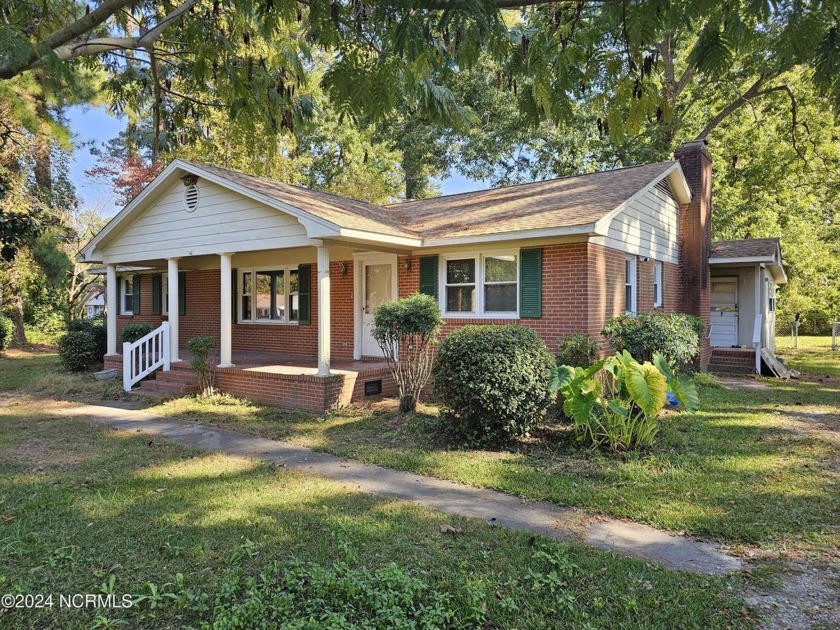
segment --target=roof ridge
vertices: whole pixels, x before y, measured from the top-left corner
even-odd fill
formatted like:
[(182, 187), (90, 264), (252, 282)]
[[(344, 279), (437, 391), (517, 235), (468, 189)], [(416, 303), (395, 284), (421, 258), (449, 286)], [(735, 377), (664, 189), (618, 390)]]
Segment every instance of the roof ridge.
[(513, 188), (543, 183), (547, 183), (595, 175), (658, 165), (673, 164), (678, 160), (663, 160), (665, 161), (654, 162), (601, 170), (585, 173), (581, 173), (527, 182), (523, 182), (502, 186), (478, 189), (478, 190), (460, 192), (419, 199), (407, 199), (384, 205), (381, 207), (386, 208), (397, 207), (425, 201), (438, 200), (461, 196), (477, 194), (485, 192), (492, 192), (505, 190)]

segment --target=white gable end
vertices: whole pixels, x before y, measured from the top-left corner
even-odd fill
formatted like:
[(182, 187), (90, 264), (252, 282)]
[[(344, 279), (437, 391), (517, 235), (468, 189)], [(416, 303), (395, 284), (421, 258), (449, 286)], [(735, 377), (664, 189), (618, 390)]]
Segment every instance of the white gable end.
[(308, 238), (304, 227), (296, 218), (221, 186), (200, 178), (198, 182), (198, 202), (193, 211), (189, 212), (184, 199), (185, 185), (180, 181), (170, 184), (143, 212), (116, 235), (110, 235), (101, 248), (104, 262), (117, 263), (165, 258), (315, 245), (318, 243)]
[(679, 262), (679, 206), (672, 196), (657, 187), (652, 187), (632, 200), (609, 221), (605, 237), (594, 237), (594, 242), (632, 254), (675, 264)]

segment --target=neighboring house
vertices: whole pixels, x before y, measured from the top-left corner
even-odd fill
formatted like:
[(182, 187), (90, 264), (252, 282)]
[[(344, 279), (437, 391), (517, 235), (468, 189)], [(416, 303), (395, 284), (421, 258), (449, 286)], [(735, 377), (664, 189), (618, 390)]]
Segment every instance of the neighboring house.
[(103, 315), (105, 311), (105, 286), (96, 286), (90, 288), (82, 300), (82, 306), (85, 318), (90, 319)]
[[(184, 341), (197, 336), (214, 336), (218, 350), (217, 385), (226, 391), (273, 403), (324, 410), (394, 387), (369, 330), (373, 311), (381, 301), (421, 291), (437, 298), (445, 321), (444, 334), (464, 324), (516, 323), (533, 328), (553, 350), (561, 337), (579, 332), (597, 335), (611, 316), (653, 310), (690, 312), (709, 323), (711, 312), (711, 158), (701, 141), (677, 149), (676, 160), (490, 190), (406, 202), (385, 207), (313, 191), (212, 166), (175, 160), (82, 249), (80, 261), (105, 263), (108, 279), (108, 367), (123, 367), (117, 344), (119, 330), (129, 322), (166, 323), (172, 361), (185, 357)], [(159, 374), (157, 388), (183, 392), (186, 375)], [(704, 370), (713, 354), (705, 337), (700, 363)]]

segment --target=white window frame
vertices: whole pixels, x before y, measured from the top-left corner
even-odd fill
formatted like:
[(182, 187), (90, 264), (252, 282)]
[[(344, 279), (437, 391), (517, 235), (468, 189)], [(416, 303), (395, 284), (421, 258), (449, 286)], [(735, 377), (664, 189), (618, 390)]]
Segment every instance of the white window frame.
[(126, 283), (130, 283), (132, 287), (132, 305), (133, 303), (133, 291), (135, 290), (134, 283), (135, 276), (130, 275), (128, 276), (121, 276), (119, 280), (119, 311), (120, 315), (129, 316), (133, 316), (133, 305), (131, 309), (126, 309), (126, 298), (127, 294), (125, 289), (126, 287)]
[[(487, 250), (459, 253), (443, 254), (439, 256), (438, 283), (440, 309), (443, 317), (453, 319), (519, 319), (519, 294), (521, 257), (519, 249), (506, 249), (504, 250)], [(485, 311), (485, 258), (512, 255), (516, 257), (516, 307), (514, 311)], [(467, 260), (474, 259), (476, 267), (475, 287), (476, 293), (475, 310), (468, 312), (450, 312), (446, 310), (446, 297), (447, 281), (446, 274), (447, 262), (453, 260)], [(492, 282), (491, 284), (509, 284), (506, 282)], [(448, 286), (470, 286), (454, 284)]]
[[(255, 274), (261, 272), (283, 272), (284, 284), (284, 312), (291, 315), (291, 297), (299, 295), (299, 291), (290, 292), (290, 280), (292, 271), (299, 271), (299, 265), (278, 265), (272, 266), (239, 269), (237, 273), (237, 323), (243, 324), (270, 325), (299, 325), (299, 320), (282, 320), (254, 319), (254, 310), (256, 306), (256, 301), (253, 294), (251, 295), (250, 308), (250, 317), (246, 319), (242, 317), (242, 299), (244, 295), (244, 278), (246, 274)], [(253, 292), (256, 286), (255, 276), (251, 279), (251, 291)]]
[[(624, 283), (623, 281), (624, 290), (622, 299), (625, 303), (625, 313), (629, 315), (635, 315), (638, 311), (638, 269), (636, 256), (628, 256), (625, 258), (624, 277)], [(630, 299), (630, 305), (626, 304), (627, 287), (631, 287)], [(628, 275), (630, 280), (628, 283)]]
[(654, 261), (653, 287), (654, 299), (653, 307), (658, 308), (662, 307), (663, 303), (663, 285), (662, 281), (663, 275), (663, 263), (660, 261)]

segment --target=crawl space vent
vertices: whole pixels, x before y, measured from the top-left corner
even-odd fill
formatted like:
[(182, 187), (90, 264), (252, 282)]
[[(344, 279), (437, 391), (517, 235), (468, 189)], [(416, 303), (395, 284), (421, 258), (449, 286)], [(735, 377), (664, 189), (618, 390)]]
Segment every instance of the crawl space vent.
[(378, 380), (368, 381), (364, 383), (364, 396), (371, 396), (378, 395), (382, 393), (382, 380), (380, 379)]
[(197, 184), (189, 184), (184, 190), (184, 207), (187, 212), (193, 212), (197, 207), (199, 200), (199, 192)]

